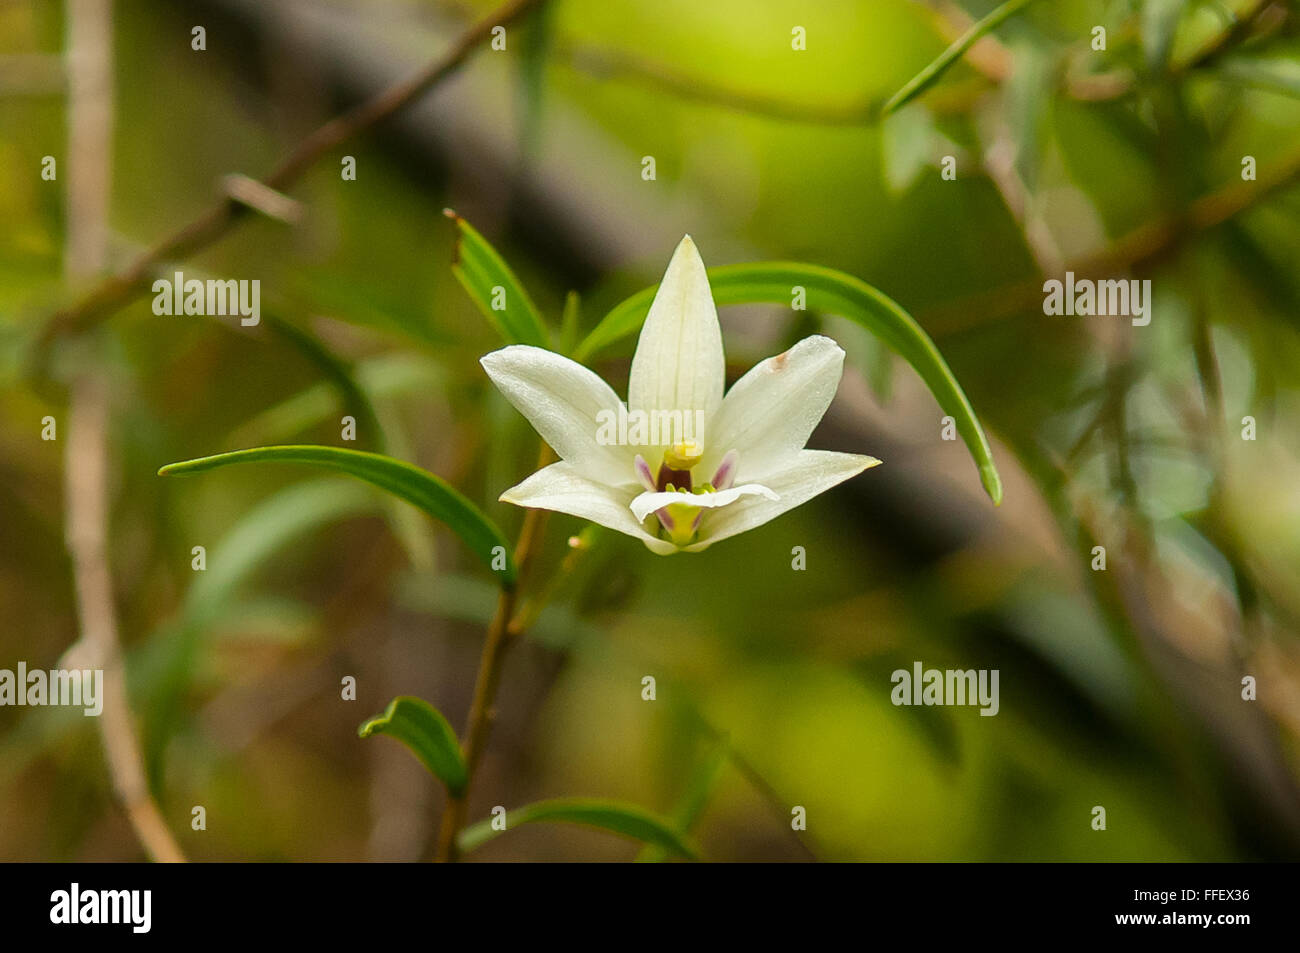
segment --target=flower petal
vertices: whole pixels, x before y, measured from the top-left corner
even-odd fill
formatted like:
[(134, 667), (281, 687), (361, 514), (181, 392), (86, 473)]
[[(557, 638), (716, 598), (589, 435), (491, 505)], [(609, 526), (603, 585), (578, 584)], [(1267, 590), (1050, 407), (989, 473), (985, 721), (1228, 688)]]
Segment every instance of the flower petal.
[(651, 513), (670, 504), (679, 504), (707, 508), (723, 507), (734, 502), (743, 496), (754, 495), (761, 495), (772, 501), (778, 500), (777, 494), (767, 487), (759, 484), (747, 484), (716, 492), (694, 493), (677, 491), (647, 492), (641, 494), (631, 501), (630, 506), (632, 514), (638, 521), (643, 520)]
[(649, 533), (633, 516), (629, 506), (631, 494), (597, 482), (578, 472), (575, 466), (567, 462), (558, 462), (538, 471), (500, 496), (502, 501), (525, 507), (547, 509), (587, 519), (622, 533), (640, 539), (655, 553), (668, 554), (676, 551), (676, 546)]
[(628, 410), (679, 412), (693, 423), (696, 411), (703, 411), (706, 422), (721, 404), (725, 382), (725, 365), (720, 327), (703, 262), (690, 236), (685, 236), (677, 248), (652, 303), (630, 367)]
[(592, 478), (612, 486), (635, 485), (637, 480), (631, 456), (625, 448), (599, 442), (597, 436), (605, 419), (617, 420), (622, 402), (606, 382), (589, 369), (563, 356), (544, 349), (525, 345), (512, 345), (483, 356), (481, 363), (496, 387), (530, 422), (538, 433), (562, 459)]
[(834, 340), (816, 334), (800, 341), (787, 351), (758, 363), (734, 384), (727, 393), (704, 438), (710, 464), (734, 448), (738, 453), (739, 477), (748, 480), (759, 479), (758, 474), (789, 462), (802, 450), (833, 399), (841, 377), (844, 351)]
[(870, 467), (878, 465), (880, 461), (869, 456), (817, 450), (802, 450), (788, 468), (768, 473), (763, 479), (764, 484), (780, 497), (776, 500), (750, 497), (706, 516), (701, 525), (698, 542), (684, 548), (691, 552), (701, 551), (716, 542), (761, 525)]

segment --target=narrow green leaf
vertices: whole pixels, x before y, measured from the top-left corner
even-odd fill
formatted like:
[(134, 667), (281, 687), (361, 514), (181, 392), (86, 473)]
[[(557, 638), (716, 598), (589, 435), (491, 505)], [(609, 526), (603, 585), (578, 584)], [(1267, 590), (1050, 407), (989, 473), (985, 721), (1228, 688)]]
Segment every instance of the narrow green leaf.
[[(837, 314), (859, 323), (905, 359), (922, 377), (944, 412), (952, 416), (979, 469), (982, 484), (995, 504), (1001, 503), (1002, 487), (986, 436), (966, 396), (932, 340), (901, 306), (872, 286), (846, 273), (820, 266), (790, 262), (756, 262), (709, 269), (708, 274), (715, 302), (720, 306), (763, 302), (789, 305), (794, 286), (805, 288), (807, 309)], [(637, 331), (642, 325), (658, 287), (645, 288), (612, 309), (579, 346), (575, 358), (581, 361), (610, 344)]]
[[(598, 799), (560, 798), (530, 804), (507, 813), (507, 829), (534, 822), (566, 822), (602, 829), (642, 842), (660, 845), (688, 859), (698, 859), (696, 852), (665, 820), (635, 805)], [(456, 841), (462, 853), (470, 852), (503, 832), (492, 827), (492, 817), (462, 829)]]
[(293, 346), (321, 371), (337, 390), (342, 399), (345, 412), (355, 416), (362, 441), (369, 448), (377, 452), (384, 452), (386, 448), (383, 430), (373, 405), (356, 380), (353, 366), (335, 354), (309, 332), (275, 315), (263, 314), (263, 321), (268, 330)]
[(1141, 12), (1142, 43), (1149, 68), (1154, 71), (1161, 70), (1167, 65), (1174, 41), (1186, 5), (1186, 0), (1145, 0)]
[[(680, 801), (673, 813), (673, 819), (676, 829), (684, 836), (689, 835), (701, 816), (728, 761), (729, 751), (725, 739), (714, 742), (706, 757), (697, 764), (691, 773)], [(669, 851), (660, 844), (647, 844), (635, 860), (644, 863), (656, 863), (664, 861), (669, 855)]]
[(233, 464), (255, 462), (281, 462), (305, 464), (343, 472), (373, 484), (411, 503), (446, 525), (491, 569), (495, 560), (506, 568), (497, 571), (503, 586), (513, 586), (516, 580), (516, 568), (501, 530), (468, 499), (440, 478), (411, 464), (378, 454), (325, 446), (292, 445), (247, 449), (170, 464), (158, 470), (160, 476), (191, 474)]
[(363, 739), (375, 734), (385, 734), (403, 743), (420, 759), (433, 775), (442, 781), (453, 796), (464, 792), (468, 778), (464, 757), (454, 732), (444, 716), (427, 702), (412, 696), (397, 696), (390, 704), (383, 714), (370, 718), (359, 727), (358, 734)]
[(570, 290), (566, 296), (561, 319), (560, 332), (560, 353), (567, 354), (571, 353), (577, 344), (581, 319), (581, 300), (578, 292)]
[(881, 111), (881, 116), (888, 116), (927, 90), (977, 42), (984, 36), (1035, 0), (1008, 0), (982, 19), (976, 22), (941, 54), (887, 100)]
[(463, 218), (448, 208), (444, 213), (456, 223), (458, 234), (452, 266), (453, 273), (479, 308), (509, 344), (525, 344), (548, 348), (548, 336), (540, 315), (523, 286), (498, 252)]

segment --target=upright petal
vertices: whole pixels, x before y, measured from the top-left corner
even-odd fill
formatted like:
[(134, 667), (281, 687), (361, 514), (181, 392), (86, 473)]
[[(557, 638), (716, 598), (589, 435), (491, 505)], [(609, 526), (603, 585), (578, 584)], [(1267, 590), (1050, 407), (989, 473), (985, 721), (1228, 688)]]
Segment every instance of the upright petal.
[(541, 469), (500, 496), (502, 501), (525, 507), (546, 509), (587, 519), (622, 533), (640, 539), (656, 554), (674, 553), (678, 547), (651, 534), (633, 516), (628, 504), (636, 493), (619, 491), (589, 478), (581, 473), (570, 463), (560, 462)]
[(761, 475), (761, 483), (777, 494), (775, 501), (765, 497), (749, 496), (737, 500), (730, 505), (708, 513), (702, 522), (697, 542), (684, 548), (691, 552), (701, 551), (716, 542), (761, 525), (870, 467), (878, 465), (881, 461), (868, 456), (826, 451), (802, 450), (789, 467)]
[(755, 475), (794, 459), (804, 446), (834, 398), (841, 377), (844, 351), (830, 338), (816, 334), (800, 341), (787, 351), (758, 363), (731, 387), (703, 440), (711, 455), (707, 464), (733, 449), (737, 451), (738, 478), (746, 481), (757, 479)]
[(693, 423), (696, 411), (702, 411), (706, 422), (721, 404), (725, 382), (724, 356), (719, 322), (703, 263), (690, 236), (685, 236), (677, 248), (651, 305), (632, 361), (629, 384), (629, 411), (679, 411)]
[(512, 345), (484, 356), (480, 362), (497, 388), (530, 422), (539, 434), (561, 458), (591, 478), (614, 486), (638, 484), (632, 455), (614, 442), (602, 443), (600, 437), (603, 421), (616, 421), (622, 402), (606, 382), (589, 369), (563, 356), (547, 350), (527, 345)]

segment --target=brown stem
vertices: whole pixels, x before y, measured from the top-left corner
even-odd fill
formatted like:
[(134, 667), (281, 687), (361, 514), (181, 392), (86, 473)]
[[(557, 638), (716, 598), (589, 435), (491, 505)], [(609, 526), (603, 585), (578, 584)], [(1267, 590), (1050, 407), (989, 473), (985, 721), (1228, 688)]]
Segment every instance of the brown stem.
[[(515, 551), (516, 583), (501, 590), (495, 615), (486, 635), (462, 744), (468, 780), (463, 791), (449, 796), (440, 827), (435, 858), (439, 863), (457, 860), (456, 837), (466, 820), (469, 790), (489, 734), (494, 714), (493, 704), (500, 679), (504, 652), (511, 636), (522, 634), (523, 628), (512, 624), (518, 593), (542, 535), (548, 511), (532, 508), (526, 511)], [(545, 466), (554, 458), (549, 446), (543, 444), (539, 455), (538, 468)]]
[(72, 668), (99, 668), (103, 669), (102, 711), (98, 720), (113, 788), (141, 844), (153, 861), (182, 863), (185, 859), (148, 788), (142, 757), (132, 724), (117, 626), (107, 545), (108, 498), (107, 487), (107, 393), (102, 377), (88, 373), (77, 380), (72, 393), (66, 460), (66, 543), (71, 556), (81, 636), (60, 665)]

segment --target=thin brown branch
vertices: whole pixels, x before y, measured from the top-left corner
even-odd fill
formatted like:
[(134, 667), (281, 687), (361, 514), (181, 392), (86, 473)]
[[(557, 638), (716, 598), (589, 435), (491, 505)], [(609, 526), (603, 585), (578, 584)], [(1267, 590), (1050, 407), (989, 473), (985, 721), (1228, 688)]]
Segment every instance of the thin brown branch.
[(80, 377), (72, 390), (65, 467), (66, 542), (72, 560), (81, 638), (69, 653), (69, 667), (82, 658), (103, 671), (103, 699), (99, 725), (113, 787), (142, 845), (154, 861), (179, 863), (185, 859), (149, 791), (130, 712), (117, 627), (107, 543), (108, 502), (107, 457), (108, 398), (106, 384), (101, 376), (89, 374)]
[[(176, 862), (185, 860), (149, 791), (130, 712), (118, 634), (108, 550), (108, 386), (101, 372), (83, 372), (74, 382), (71, 394), (65, 470), (66, 544), (71, 557), (81, 635), (66, 657), (69, 665), (83, 659), (103, 671), (102, 708), (98, 723), (113, 787), (142, 846), (154, 861)], [(106, 247), (112, 123), (111, 0), (70, 0), (67, 10), (66, 64), (68, 97), (67, 228), (64, 269), (69, 280), (95, 273), (102, 267)]]
[[(410, 77), (391, 86), (347, 112), (325, 123), (299, 143), (260, 184), (271, 190), (284, 193), (315, 163), (335, 148), (402, 110), (459, 68), (481, 44), (490, 38), (493, 27), (509, 25), (546, 1), (542, 0), (510, 0), (468, 29), (444, 55)], [(113, 314), (143, 291), (159, 264), (186, 259), (226, 234), (249, 209), (225, 194), (184, 226), (156, 243), (121, 271), (103, 281), (73, 306), (56, 314), (43, 331), (36, 353), (43, 354), (52, 342), (62, 336), (82, 331)]]
[[(1148, 268), (1174, 255), (1188, 241), (1258, 206), (1270, 197), (1300, 181), (1300, 150), (1293, 150), (1288, 156), (1268, 164), (1257, 182), (1234, 182), (1195, 201), (1184, 215), (1139, 226), (1099, 252), (1067, 262), (1060, 271), (1042, 277), (1062, 277), (1066, 269), (1080, 275), (1109, 275), (1140, 268)], [(1038, 307), (1043, 295), (1041, 278), (1034, 278), (940, 304), (922, 313), (923, 322), (935, 336), (954, 333)]]
[[(524, 582), (541, 539), (549, 511), (530, 507), (526, 511), (514, 555), (517, 571), (515, 584), (501, 590), (495, 615), (486, 634), (462, 745), (468, 781), (463, 791), (449, 797), (440, 826), (436, 854), (439, 863), (457, 860), (456, 837), (466, 821), (469, 789), (484, 749), (494, 716), (494, 702), (500, 679), (504, 654), (512, 636), (522, 634), (522, 628), (511, 628), (519, 590)], [(539, 455), (538, 470), (554, 460), (553, 450), (543, 442)]]

